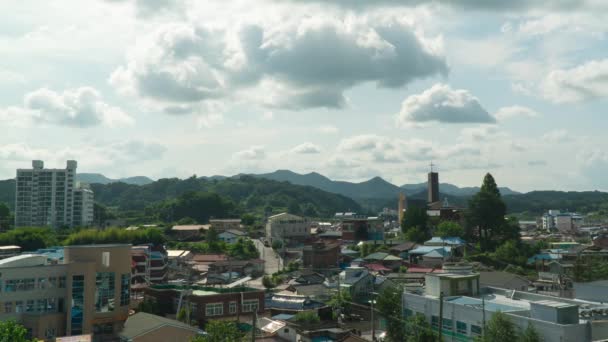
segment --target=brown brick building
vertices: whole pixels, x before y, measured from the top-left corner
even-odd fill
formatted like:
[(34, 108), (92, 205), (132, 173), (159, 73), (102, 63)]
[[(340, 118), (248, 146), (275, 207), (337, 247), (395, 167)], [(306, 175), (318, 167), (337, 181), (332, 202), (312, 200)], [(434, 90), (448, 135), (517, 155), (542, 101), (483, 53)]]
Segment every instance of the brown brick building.
[(340, 246), (337, 244), (326, 244), (321, 242), (317, 242), (310, 245), (304, 246), (303, 251), (303, 259), (304, 267), (322, 268), (337, 267), (339, 263)]

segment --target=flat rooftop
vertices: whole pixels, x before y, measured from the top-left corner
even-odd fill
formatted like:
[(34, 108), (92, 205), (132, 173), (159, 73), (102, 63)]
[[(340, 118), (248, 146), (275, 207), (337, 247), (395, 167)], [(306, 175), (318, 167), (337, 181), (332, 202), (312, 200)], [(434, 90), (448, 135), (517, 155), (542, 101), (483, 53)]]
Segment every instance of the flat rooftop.
[(230, 288), (226, 288), (198, 286), (194, 285), (193, 286), (181, 285), (153, 285), (149, 288), (156, 290), (172, 290), (177, 291), (188, 290), (192, 290), (192, 295), (197, 296), (209, 296), (214, 295), (231, 293), (250, 292), (262, 292), (265, 290), (242, 286)]
[(485, 306), (486, 311), (497, 312), (503, 312), (524, 311), (529, 310), (529, 306), (517, 306), (506, 303), (499, 301), (491, 300), (485, 300), (485, 304), (482, 299), (470, 297), (461, 296), (459, 297), (455, 297), (447, 298), (446, 301), (452, 303), (465, 306), (475, 307), (481, 310)]

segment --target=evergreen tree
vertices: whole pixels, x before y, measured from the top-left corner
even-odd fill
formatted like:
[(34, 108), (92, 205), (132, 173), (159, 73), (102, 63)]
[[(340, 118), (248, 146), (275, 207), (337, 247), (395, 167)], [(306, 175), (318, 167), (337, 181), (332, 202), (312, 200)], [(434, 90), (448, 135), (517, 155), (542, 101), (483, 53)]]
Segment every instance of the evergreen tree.
[(410, 342), (429, 342), (436, 341), (438, 337), (436, 333), (432, 329), (430, 325), (422, 314), (415, 314), (417, 315), (408, 318), (406, 324), (406, 333), (407, 337), (405, 341)]
[(540, 336), (532, 324), (528, 324), (527, 328), (524, 331), (520, 338), (520, 342), (541, 342), (542, 340)]
[(416, 242), (421, 243), (429, 239), (431, 235), (428, 226), (428, 217), (425, 209), (417, 207), (410, 207), (405, 213), (403, 219), (401, 223), (401, 227), (406, 239), (412, 241)]
[(218, 320), (213, 320), (208, 322), (204, 329), (207, 334), (203, 336), (198, 336), (192, 339), (191, 342), (235, 342), (243, 340), (244, 335), (238, 328), (235, 322), (226, 321)]
[(402, 290), (398, 287), (394, 287), (389, 287), (385, 289), (378, 295), (376, 307), (384, 318), (387, 320), (387, 337), (389, 341), (406, 341), (406, 325), (402, 319)]
[(492, 248), (492, 243), (494, 236), (498, 234), (505, 225), (506, 206), (502, 199), (498, 188), (492, 175), (488, 173), (484, 178), (480, 191), (471, 198), (467, 214), (467, 222), (469, 227), (476, 228), (480, 245), (482, 251), (486, 251)]
[(483, 342), (510, 342), (517, 341), (518, 339), (515, 326), (513, 322), (502, 312), (498, 311), (499, 312), (494, 313), (492, 317), (489, 321), (484, 330), (482, 337), (477, 340)]

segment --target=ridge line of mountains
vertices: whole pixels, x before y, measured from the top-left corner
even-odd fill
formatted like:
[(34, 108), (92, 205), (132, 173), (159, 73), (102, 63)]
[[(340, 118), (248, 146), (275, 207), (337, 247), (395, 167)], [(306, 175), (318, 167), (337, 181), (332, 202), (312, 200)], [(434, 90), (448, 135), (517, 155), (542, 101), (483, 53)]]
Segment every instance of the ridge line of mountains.
[[(366, 181), (360, 182), (336, 181), (331, 179), (316, 172), (301, 174), (288, 170), (278, 170), (270, 173), (256, 174), (239, 174), (232, 176), (203, 176), (198, 178), (209, 180), (221, 180), (229, 178), (238, 178), (244, 175), (283, 182), (286, 181), (296, 185), (311, 186), (325, 191), (359, 199), (364, 198), (388, 198), (397, 196), (401, 192), (408, 196), (417, 196), (422, 192), (426, 191), (427, 183), (407, 184), (400, 186), (395, 185), (379, 177), (374, 177)], [(112, 179), (98, 173), (77, 173), (77, 180), (92, 184), (107, 184), (120, 182), (135, 185), (147, 185), (155, 181), (145, 176), (139, 176), (124, 178)], [(461, 187), (448, 183), (440, 183), (440, 189), (442, 194), (451, 196), (464, 197), (470, 196), (479, 191), (479, 187)], [(507, 187), (501, 187), (500, 190), (503, 195), (515, 195), (521, 194)]]

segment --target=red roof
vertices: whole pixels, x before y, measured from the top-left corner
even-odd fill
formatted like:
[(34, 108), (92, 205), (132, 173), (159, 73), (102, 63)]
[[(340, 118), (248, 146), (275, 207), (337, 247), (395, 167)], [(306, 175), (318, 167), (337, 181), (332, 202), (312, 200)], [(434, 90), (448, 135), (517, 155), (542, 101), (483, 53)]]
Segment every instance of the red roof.
[(364, 265), (368, 270), (373, 271), (390, 271), (390, 269), (381, 264), (375, 263), (371, 263), (373, 264), (368, 264)]

